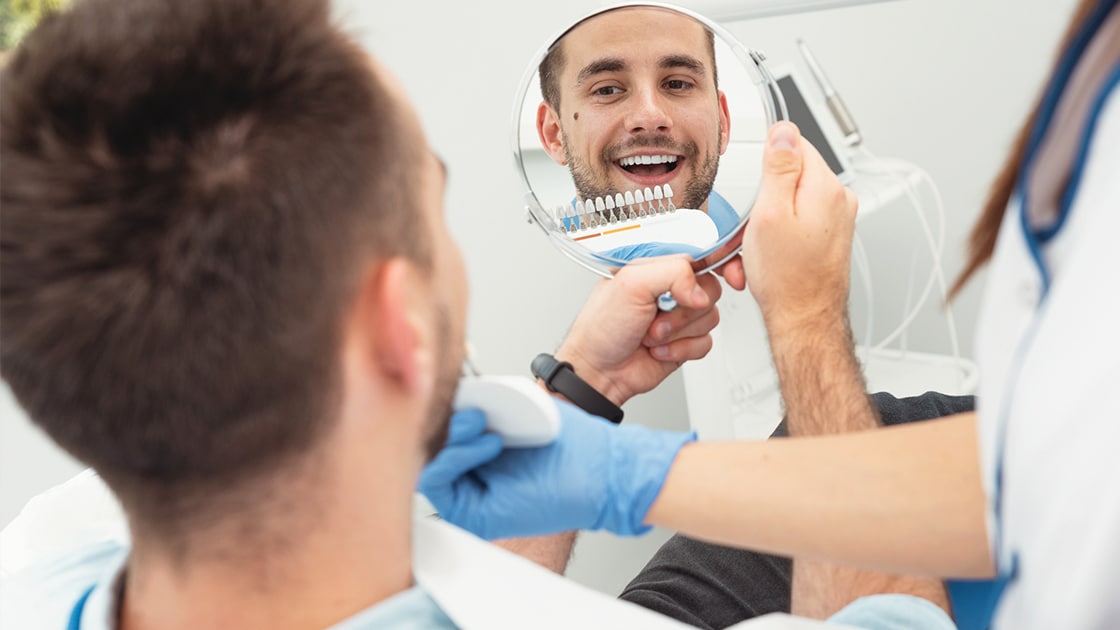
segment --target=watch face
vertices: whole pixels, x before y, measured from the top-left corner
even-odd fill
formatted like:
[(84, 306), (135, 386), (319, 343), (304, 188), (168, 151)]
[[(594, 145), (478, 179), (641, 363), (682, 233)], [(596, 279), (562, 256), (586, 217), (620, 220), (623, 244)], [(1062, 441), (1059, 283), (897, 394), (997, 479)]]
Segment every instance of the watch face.
[(564, 364), (556, 360), (552, 355), (545, 353), (541, 353), (534, 358), (531, 363), (531, 371), (534, 376), (543, 380), (549, 391), (556, 391), (551, 382), (557, 370)]

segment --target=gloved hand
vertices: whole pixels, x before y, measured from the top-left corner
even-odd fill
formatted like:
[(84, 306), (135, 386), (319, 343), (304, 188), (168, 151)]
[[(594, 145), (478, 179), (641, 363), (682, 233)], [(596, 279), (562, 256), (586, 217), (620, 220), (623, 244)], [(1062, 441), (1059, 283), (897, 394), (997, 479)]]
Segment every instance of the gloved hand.
[(680, 447), (695, 439), (695, 434), (653, 430), (638, 426), (620, 426), (591, 415), (564, 401), (555, 400), (561, 415), (561, 429), (555, 441), (543, 447), (502, 450), (500, 436), (485, 433), (485, 415), (479, 410), (463, 410), (453, 415), (447, 445), (422, 472), (419, 488), (444, 519), (485, 539), (540, 535), (580, 529), (587, 530), (605, 529), (619, 535), (638, 535), (650, 529), (642, 523), (659, 492)]

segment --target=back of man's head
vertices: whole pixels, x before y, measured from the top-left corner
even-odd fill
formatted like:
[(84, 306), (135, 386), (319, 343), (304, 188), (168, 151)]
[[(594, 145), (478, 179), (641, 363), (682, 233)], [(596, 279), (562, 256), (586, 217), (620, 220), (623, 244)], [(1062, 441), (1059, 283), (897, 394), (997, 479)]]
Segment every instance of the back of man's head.
[(84, 0), (31, 33), (4, 70), (0, 99), (0, 185), (3, 207), (0, 266), (2, 375), (34, 421), (71, 454), (95, 467), (114, 488), (135, 520), (153, 527), (171, 527), (203, 497), (218, 494), (297, 459), (327, 429), (340, 401), (339, 333), (357, 281), (373, 259), (401, 254), (427, 265), (429, 252), (409, 190), (423, 148), (401, 134), (400, 107), (375, 76), (365, 53), (331, 23), (327, 0)]

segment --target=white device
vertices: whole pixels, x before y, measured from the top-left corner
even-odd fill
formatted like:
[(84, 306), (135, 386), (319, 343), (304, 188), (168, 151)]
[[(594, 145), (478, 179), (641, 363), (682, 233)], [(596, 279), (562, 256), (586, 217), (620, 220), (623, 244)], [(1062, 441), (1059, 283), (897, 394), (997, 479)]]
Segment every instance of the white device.
[(802, 134), (820, 153), (831, 169), (843, 183), (848, 184), (856, 177), (848, 157), (848, 153), (844, 144), (838, 140), (838, 131), (834, 131), (835, 121), (817, 116), (811, 100), (804, 89), (803, 83), (791, 65), (781, 65), (774, 68), (773, 72), (786, 103), (789, 119), (797, 125)]
[(553, 398), (531, 379), (523, 376), (462, 376), (453, 404), (455, 410), (474, 408), (482, 410), (486, 414), (488, 430), (501, 435), (506, 447), (534, 447), (546, 445), (555, 439), (560, 430), (560, 415)]

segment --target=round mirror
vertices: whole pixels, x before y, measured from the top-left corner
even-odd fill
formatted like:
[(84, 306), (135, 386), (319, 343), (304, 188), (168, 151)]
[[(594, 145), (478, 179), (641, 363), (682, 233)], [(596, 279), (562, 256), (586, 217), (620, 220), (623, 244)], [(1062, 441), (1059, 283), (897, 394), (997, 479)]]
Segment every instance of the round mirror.
[(598, 10), (565, 29), (542, 48), (528, 66), (515, 102), (512, 141), (516, 164), (525, 187), (529, 215), (567, 256), (603, 275), (634, 259), (682, 252), (693, 257), (698, 272), (706, 271), (739, 251), (728, 245), (746, 220), (760, 181), (762, 147), (771, 124), (787, 117), (781, 93), (761, 54), (744, 46), (719, 25), (687, 9), (661, 3), (631, 3)]

